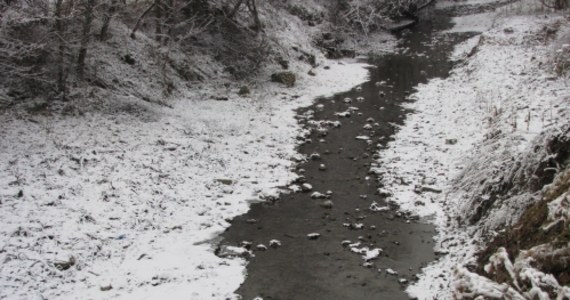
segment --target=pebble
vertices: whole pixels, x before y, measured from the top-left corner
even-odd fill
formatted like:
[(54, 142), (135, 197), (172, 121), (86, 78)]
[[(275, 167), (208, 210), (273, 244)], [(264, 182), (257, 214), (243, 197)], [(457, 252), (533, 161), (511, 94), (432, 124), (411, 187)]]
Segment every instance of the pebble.
[(310, 159), (315, 160), (319, 160), (321, 158), (320, 154), (316, 153), (312, 153), (310, 156)]
[(113, 288), (111, 284), (103, 284), (105, 285), (101, 285), (100, 288), (101, 291), (109, 291)]
[(304, 192), (308, 192), (312, 190), (312, 185), (307, 183), (303, 183), (301, 187), (302, 191)]
[(313, 199), (322, 199), (326, 198), (326, 195), (319, 192), (316, 192), (312, 193), (310, 197)]
[(323, 202), (319, 205), (323, 208), (328, 209), (332, 209), (334, 204), (331, 200), (327, 200)]
[(321, 235), (318, 233), (309, 233), (308, 235), (307, 233), (307, 238), (311, 240), (315, 240), (319, 238)]
[(335, 115), (342, 118), (346, 118), (351, 116), (351, 112), (349, 111), (344, 111), (346, 112), (335, 113)]
[(257, 250), (260, 251), (266, 251), (268, 249), (267, 246), (266, 246), (262, 244), (258, 244), (256, 247)]
[(327, 169), (326, 165), (324, 164), (320, 164), (319, 166), (319, 170), (323, 171)]
[(275, 248), (281, 247), (282, 245), (282, 244), (279, 240), (273, 239), (269, 242), (270, 247)]
[(388, 197), (392, 195), (393, 194), (386, 189), (382, 188), (378, 188), (377, 191), (379, 195), (384, 197)]
[(241, 247), (247, 249), (251, 249), (252, 243), (248, 241), (243, 241), (239, 244), (240, 246)]
[(399, 273), (390, 268), (387, 268), (386, 271), (387, 274), (392, 275), (396, 275)]

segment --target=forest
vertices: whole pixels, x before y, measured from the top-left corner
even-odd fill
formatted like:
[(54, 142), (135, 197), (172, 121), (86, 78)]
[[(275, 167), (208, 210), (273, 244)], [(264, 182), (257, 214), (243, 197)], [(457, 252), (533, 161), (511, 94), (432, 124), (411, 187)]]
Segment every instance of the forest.
[[(220, 0), (124, 1), (79, 1), (75, 0), (47, 1), (7, 1), (0, 3), (0, 71), (3, 87), (8, 96), (23, 99), (40, 95), (47, 100), (69, 100), (85, 92), (87, 87), (105, 89), (132, 84), (120, 76), (109, 82), (117, 70), (107, 66), (110, 62), (101, 58), (113, 55), (113, 63), (125, 64), (139, 72), (142, 64), (152, 64), (152, 82), (165, 98), (181, 87), (176, 86), (174, 77), (188, 83), (210, 80), (226, 75), (238, 80), (250, 79), (257, 74), (260, 68), (269, 64), (280, 64), (285, 70), (293, 50), (308, 64), (316, 66), (316, 51), (338, 58), (354, 54), (354, 47), (344, 48), (340, 45), (347, 36), (381, 30), (391, 20), (414, 14), (414, 3), (409, 1), (322, 1), (306, 5), (301, 1), (224, 1)], [(321, 35), (310, 36), (310, 48), (292, 50), (278, 40), (274, 33), (282, 30), (276, 22), (282, 15), (297, 16), (306, 27), (318, 27)], [(139, 89), (137, 81), (133, 89)]]

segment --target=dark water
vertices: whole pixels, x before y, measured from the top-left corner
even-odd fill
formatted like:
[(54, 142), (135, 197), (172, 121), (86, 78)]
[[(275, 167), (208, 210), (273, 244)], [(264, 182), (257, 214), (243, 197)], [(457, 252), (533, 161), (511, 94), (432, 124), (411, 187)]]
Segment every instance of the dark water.
[[(300, 117), (309, 110), (315, 111), (314, 120), (340, 120), (343, 126), (331, 129), (326, 137), (318, 137), (315, 132), (309, 137), (313, 142), (299, 146), (299, 152), (308, 155), (319, 152), (322, 159), (299, 164), (297, 169), (306, 169), (304, 175), (315, 191), (332, 191), (333, 209), (321, 208), (322, 200), (311, 199), (310, 193), (294, 193), (282, 195), (276, 202), (253, 204), (249, 213), (235, 219), (223, 238), (221, 245), (237, 245), (242, 241), (251, 241), (254, 246), (261, 243), (268, 246), (271, 239), (279, 239), (282, 243), (281, 247), (264, 251), (253, 250), (255, 256), (249, 261), (247, 279), (237, 292), (246, 300), (259, 296), (266, 300), (275, 299), (409, 299), (399, 279), (403, 278), (412, 281), (423, 266), (435, 259), (432, 238), (436, 232), (432, 226), (398, 213), (396, 208), (386, 212), (373, 212), (367, 209), (374, 200), (384, 206), (384, 199), (376, 193), (378, 182), (374, 176), (368, 174), (375, 153), (387, 143), (394, 134), (394, 124), (402, 124), (408, 112), (401, 106), (416, 86), (429, 78), (447, 76), (452, 65), (446, 59), (454, 44), (466, 38), (466, 35), (435, 35), (450, 26), (450, 18), (433, 10), (427, 13), (433, 21), (423, 20), (409, 32), (401, 36), (401, 47), (409, 50), (384, 56), (370, 62), (377, 67), (369, 69), (371, 80), (361, 85), (362, 90), (354, 89), (327, 99), (318, 99), (314, 105), (299, 111)], [(341, 245), (342, 240), (359, 241), (365, 245), (382, 248), (384, 252), (371, 267), (364, 267), (362, 258)], [(360, 109), (349, 118), (339, 118), (333, 113), (345, 111), (350, 105)], [(378, 125), (373, 131), (362, 129), (371, 116)], [(342, 223), (364, 223), (365, 229), (352, 229), (345, 227)], [(313, 232), (320, 233), (320, 238), (312, 241), (305, 236)], [(363, 135), (370, 136), (372, 144), (354, 138)], [(397, 276), (386, 274), (386, 267), (398, 272)], [(320, 163), (328, 166), (326, 171), (319, 170)], [(353, 103), (343, 103), (346, 97), (353, 98)], [(365, 97), (363, 102), (356, 101), (356, 97)], [(305, 119), (301, 117), (299, 121), (308, 126)], [(374, 83), (386, 81), (382, 87)], [(318, 104), (325, 106), (319, 111)]]

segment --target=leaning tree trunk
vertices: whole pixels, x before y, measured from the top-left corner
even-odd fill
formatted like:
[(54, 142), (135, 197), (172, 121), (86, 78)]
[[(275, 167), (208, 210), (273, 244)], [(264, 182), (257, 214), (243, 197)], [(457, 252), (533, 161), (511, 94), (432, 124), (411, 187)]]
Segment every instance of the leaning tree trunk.
[(158, 1), (153, 1), (153, 2), (141, 15), (138, 19), (130, 35), (131, 38), (134, 39), (136, 38), (136, 32), (140, 26), (140, 25), (147, 14), (156, 6), (157, 2)]
[(103, 17), (103, 24), (100, 31), (99, 38), (102, 41), (106, 39), (111, 20), (117, 10), (117, 0), (110, 0), (110, 4)]
[(233, 18), (243, 3), (244, 0), (238, 0), (238, 1), (228, 16), (230, 19)]
[(77, 63), (77, 67), (79, 78), (83, 79), (85, 64), (86, 55), (87, 55), (88, 46), (91, 34), (91, 27), (93, 19), (93, 12), (95, 5), (95, 0), (84, 0), (85, 4), (84, 11), (84, 18), (81, 38), (80, 45), (79, 53)]

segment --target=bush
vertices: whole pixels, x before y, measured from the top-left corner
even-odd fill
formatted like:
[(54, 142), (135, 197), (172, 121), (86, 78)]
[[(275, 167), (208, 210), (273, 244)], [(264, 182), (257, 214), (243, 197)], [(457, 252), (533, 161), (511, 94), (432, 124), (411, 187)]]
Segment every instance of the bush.
[(563, 76), (567, 73), (570, 68), (570, 44), (564, 44), (559, 49), (555, 51), (554, 58), (554, 69), (557, 75), (562, 76)]
[(279, 72), (271, 75), (271, 81), (284, 84), (288, 87), (292, 87), (294, 86), (296, 81), (296, 77), (294, 73), (290, 72)]

